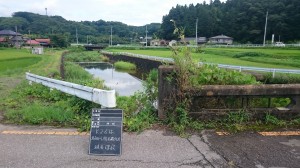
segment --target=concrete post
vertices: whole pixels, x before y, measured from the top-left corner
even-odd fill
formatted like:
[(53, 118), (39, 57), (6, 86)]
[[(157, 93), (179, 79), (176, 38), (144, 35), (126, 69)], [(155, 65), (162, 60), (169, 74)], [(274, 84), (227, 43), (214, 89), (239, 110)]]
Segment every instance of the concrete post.
[(175, 105), (171, 105), (174, 103), (174, 97), (176, 94), (177, 90), (176, 77), (175, 70), (174, 66), (168, 66), (160, 65), (158, 69), (159, 74), (158, 79), (159, 77), (158, 86), (158, 94), (159, 92), (158, 99), (158, 117), (161, 119), (165, 119), (167, 115), (167, 109), (170, 109), (171, 111), (170, 107), (175, 107)]

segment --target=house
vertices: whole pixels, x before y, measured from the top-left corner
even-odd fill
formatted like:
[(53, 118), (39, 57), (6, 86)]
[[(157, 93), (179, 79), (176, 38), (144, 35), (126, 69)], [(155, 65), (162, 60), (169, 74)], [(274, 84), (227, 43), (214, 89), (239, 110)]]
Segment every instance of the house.
[(150, 41), (150, 46), (164, 46), (168, 45), (168, 41), (164, 40), (156, 39)]
[(39, 42), (41, 46), (50, 46), (51, 41), (49, 40), (51, 39), (35, 39), (35, 41)]
[[(187, 37), (179, 41), (182, 43), (193, 44), (195, 44), (196, 38), (194, 37)], [(205, 37), (198, 37), (197, 40), (197, 44), (203, 44), (207, 42), (207, 38)]]
[(169, 42), (169, 46), (175, 46), (177, 42), (176, 40), (172, 40)]
[(6, 36), (11, 36), (9, 37), (16, 36), (22, 36), (22, 34), (9, 30), (2, 30), (1, 29), (0, 34), (1, 37)]
[(4, 43), (8, 41), (7, 40), (5, 37), (0, 37), (0, 43)]
[(150, 41), (150, 46), (159, 46), (160, 44), (160, 40), (159, 39), (155, 39)]
[(233, 43), (233, 38), (223, 35), (219, 35), (214, 37), (209, 38), (209, 43), (214, 44), (228, 44), (226, 45), (231, 44)]
[(9, 30), (1, 30), (0, 33), (1, 42), (6, 42), (11, 45), (19, 47), (24, 43), (24, 41), (22, 37), (22, 34)]
[(25, 44), (28, 45), (32, 46), (31, 45), (39, 46), (40, 44), (38, 41), (34, 40), (27, 40)]
[(21, 47), (24, 43), (24, 41), (22, 37), (23, 36), (14, 36), (8, 40), (10, 44), (17, 47)]
[[(152, 37), (151, 36), (147, 36), (147, 38), (140, 37), (141, 42), (140, 43), (144, 46), (149, 46), (152, 39)], [(147, 41), (147, 45), (146, 43)]]

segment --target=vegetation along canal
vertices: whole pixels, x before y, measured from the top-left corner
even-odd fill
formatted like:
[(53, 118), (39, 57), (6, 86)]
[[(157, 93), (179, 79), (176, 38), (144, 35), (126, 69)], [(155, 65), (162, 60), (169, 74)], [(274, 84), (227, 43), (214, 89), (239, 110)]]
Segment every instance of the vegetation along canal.
[(138, 78), (133, 76), (127, 72), (124, 72), (116, 71), (112, 64), (102, 62), (104, 63), (91, 63), (79, 64), (84, 67), (86, 71), (87, 71), (95, 77), (97, 77), (103, 80), (104, 80), (105, 87), (106, 86), (112, 89), (115, 89), (117, 93), (121, 96), (130, 96), (134, 94), (134, 93), (138, 91), (142, 91), (143, 87), (142, 84), (142, 80), (138, 79)]

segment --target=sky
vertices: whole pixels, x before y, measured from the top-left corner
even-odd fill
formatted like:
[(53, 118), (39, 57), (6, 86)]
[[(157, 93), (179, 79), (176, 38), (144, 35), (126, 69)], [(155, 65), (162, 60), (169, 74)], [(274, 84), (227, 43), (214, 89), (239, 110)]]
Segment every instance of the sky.
[[(122, 22), (126, 24), (136, 26), (140, 26), (151, 23), (161, 23), (163, 16), (168, 14), (170, 9), (178, 4), (181, 5), (202, 3), (203, 1), (210, 2), (210, 0), (0, 0), (0, 17), (9, 17), (15, 12), (23, 11), (35, 13), (43, 15), (47, 14), (46, 13), (46, 7), (47, 9), (47, 13), (50, 16), (56, 15), (61, 16), (67, 20), (78, 21), (96, 21), (101, 19), (107, 21), (117, 21)], [(227, 0), (221, 0), (223, 2)]]

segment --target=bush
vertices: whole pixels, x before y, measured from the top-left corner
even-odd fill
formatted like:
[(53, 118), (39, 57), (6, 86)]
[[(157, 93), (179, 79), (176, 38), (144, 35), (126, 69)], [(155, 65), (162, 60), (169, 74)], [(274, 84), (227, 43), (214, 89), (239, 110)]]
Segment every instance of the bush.
[[(65, 61), (74, 62), (91, 62), (102, 61), (103, 56), (98, 53), (99, 52), (93, 51), (84, 51), (82, 52), (71, 52), (65, 55)], [(80, 50), (80, 49), (81, 48), (77, 49)]]
[(136, 92), (134, 96), (126, 97), (117, 97), (117, 108), (123, 109), (124, 113), (124, 129), (128, 131), (137, 131), (139, 132), (150, 127), (157, 119), (156, 109), (153, 106), (157, 98), (158, 94), (158, 87), (157, 89), (158, 81), (158, 75), (157, 70), (152, 70), (149, 75), (146, 79), (144, 85), (144, 92), (137, 93)]
[(191, 79), (191, 82), (192, 86), (209, 85), (233, 85), (252, 84), (258, 84), (258, 83), (255, 78), (251, 75), (242, 73), (237, 71), (232, 71), (224, 69), (222, 69), (212, 65), (203, 65), (196, 73)]
[(273, 79), (273, 75), (272, 73), (268, 73), (263, 76), (263, 80), (262, 82), (266, 84), (295, 84), (300, 83), (300, 76), (296, 74), (276, 74), (274, 78)]
[(256, 52), (243, 52), (241, 53), (236, 54), (232, 57), (236, 58), (247, 57), (265, 57), (270, 56), (268, 54)]
[(119, 70), (136, 70), (136, 65), (131, 63), (122, 61), (119, 61), (114, 63), (114, 67)]

